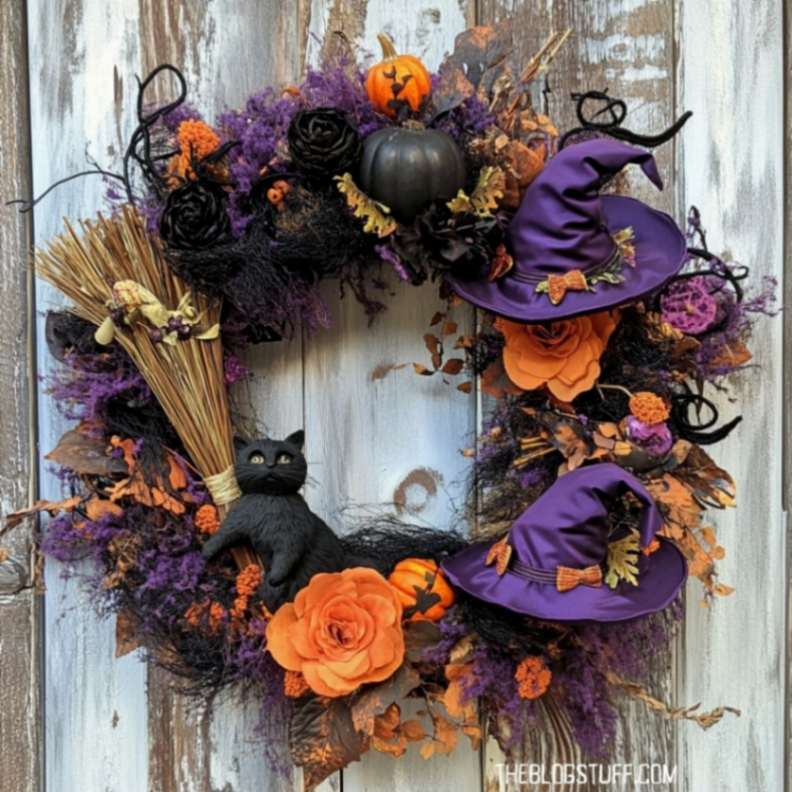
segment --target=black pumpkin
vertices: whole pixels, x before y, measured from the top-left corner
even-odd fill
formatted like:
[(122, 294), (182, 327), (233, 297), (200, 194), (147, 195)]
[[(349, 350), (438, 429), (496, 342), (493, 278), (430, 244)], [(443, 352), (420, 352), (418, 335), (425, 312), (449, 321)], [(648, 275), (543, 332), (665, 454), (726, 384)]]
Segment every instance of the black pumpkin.
[(380, 129), (365, 139), (358, 177), (359, 186), (371, 197), (389, 207), (397, 220), (406, 223), (414, 219), (417, 214), (435, 200), (451, 200), (465, 183), (465, 163), (462, 151), (449, 135), (437, 130), (402, 127)]

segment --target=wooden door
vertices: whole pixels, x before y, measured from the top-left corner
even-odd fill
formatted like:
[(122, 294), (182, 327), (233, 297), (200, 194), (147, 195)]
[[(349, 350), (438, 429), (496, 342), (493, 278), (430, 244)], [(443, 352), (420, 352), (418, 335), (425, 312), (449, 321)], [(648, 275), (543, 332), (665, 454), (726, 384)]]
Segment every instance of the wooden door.
[[(663, 128), (684, 108), (696, 113), (683, 135), (658, 153), (667, 191), (643, 196), (683, 221), (689, 203), (700, 207), (711, 238), (757, 273), (783, 279), (785, 220), (785, 37), (780, 0), (297, 0), (4, 0), (0, 5), (0, 180), (6, 198), (40, 191), (62, 176), (85, 168), (86, 153), (104, 163), (118, 157), (133, 123), (134, 77), (167, 60), (187, 75), (193, 102), (209, 113), (239, 103), (259, 86), (295, 81), (306, 62), (316, 62), (336, 30), (372, 52), (381, 29), (434, 68), (462, 29), (513, 16), (516, 48), (529, 56), (553, 30), (574, 29), (552, 72), (548, 110), (561, 127), (574, 122), (569, 91), (605, 87), (635, 108), (630, 118), (638, 132)], [(170, 691), (167, 679), (130, 656), (115, 661), (113, 625), (96, 620), (75, 579), (63, 581), (57, 563), (46, 564), (46, 598), (36, 596), (29, 536), (17, 535), (0, 553), (0, 791), (7, 792), (240, 792), (299, 788), (299, 779), (271, 775), (253, 735), (256, 705), (226, 697), (205, 708), (192, 708)], [(781, 791), (785, 785), (787, 563), (784, 470), (785, 377), (784, 320), (763, 321), (755, 345), (757, 367), (735, 382), (745, 420), (715, 454), (738, 481), (739, 509), (717, 519), (728, 554), (720, 569), (737, 593), (706, 611), (690, 591), (685, 629), (656, 677), (654, 692), (679, 703), (730, 704), (744, 713), (707, 732), (661, 720), (634, 704), (624, 704), (613, 762), (661, 762), (676, 770), (675, 781), (651, 789)], [(476, 400), (393, 366), (423, 359), (422, 332), (437, 305), (433, 290), (395, 289), (389, 309), (371, 330), (358, 304), (340, 300), (332, 283), (325, 290), (333, 316), (332, 330), (255, 350), (249, 358), (257, 376), (246, 395), (256, 418), (276, 435), (305, 426), (313, 486), (307, 491), (311, 506), (336, 527), (346, 506), (397, 500), (417, 516), (440, 523), (451, 519), (467, 466), (460, 449), (473, 441), (481, 410)], [(60, 300), (50, 288), (32, 282), (25, 263), (29, 243), (45, 241), (61, 228), (61, 217), (89, 216), (102, 206), (103, 185), (86, 178), (61, 188), (28, 217), (5, 209), (0, 216), (0, 497), (4, 514), (33, 495), (57, 496), (58, 486), (37, 453), (51, 448), (65, 427), (30, 372), (45, 373), (51, 365), (42, 338), (41, 312)], [(322, 785), (324, 790), (474, 791), (503, 789), (498, 748), (488, 743), (478, 755), (461, 746), (451, 758), (393, 760), (373, 754)], [(532, 735), (523, 753), (527, 761), (549, 764), (577, 760), (566, 733)], [(462, 325), (476, 322), (472, 309), (459, 316)]]

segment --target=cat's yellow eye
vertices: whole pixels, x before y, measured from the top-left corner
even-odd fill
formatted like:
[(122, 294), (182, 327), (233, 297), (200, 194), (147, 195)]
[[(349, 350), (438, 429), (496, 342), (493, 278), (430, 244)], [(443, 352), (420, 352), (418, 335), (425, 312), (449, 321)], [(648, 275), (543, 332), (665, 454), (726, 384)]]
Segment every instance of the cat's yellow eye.
[(288, 464), (292, 461), (292, 457), (289, 454), (283, 453), (277, 457), (276, 463), (281, 465)]
[(258, 453), (254, 453), (249, 457), (249, 462), (253, 464), (264, 464), (265, 460), (264, 456)]

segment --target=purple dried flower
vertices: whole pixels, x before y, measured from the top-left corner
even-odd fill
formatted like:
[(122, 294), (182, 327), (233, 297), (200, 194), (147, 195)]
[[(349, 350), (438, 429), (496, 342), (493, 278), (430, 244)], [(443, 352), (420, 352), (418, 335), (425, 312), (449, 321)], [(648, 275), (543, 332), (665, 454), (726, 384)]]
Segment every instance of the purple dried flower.
[(704, 332), (714, 323), (718, 307), (718, 303), (715, 297), (710, 293), (706, 278), (700, 276), (675, 281), (666, 290), (661, 299), (662, 317), (664, 321), (682, 332), (694, 335)]
[(230, 386), (249, 377), (252, 374), (245, 364), (233, 353), (227, 352), (224, 358), (224, 381), (227, 386)]
[(374, 249), (381, 259), (390, 265), (396, 273), (400, 280), (408, 283), (411, 279), (400, 258), (388, 245), (375, 245)]
[(673, 437), (667, 425), (663, 422), (650, 425), (642, 422), (634, 416), (629, 415), (626, 420), (627, 436), (631, 441), (654, 457), (663, 457), (669, 452), (673, 444)]

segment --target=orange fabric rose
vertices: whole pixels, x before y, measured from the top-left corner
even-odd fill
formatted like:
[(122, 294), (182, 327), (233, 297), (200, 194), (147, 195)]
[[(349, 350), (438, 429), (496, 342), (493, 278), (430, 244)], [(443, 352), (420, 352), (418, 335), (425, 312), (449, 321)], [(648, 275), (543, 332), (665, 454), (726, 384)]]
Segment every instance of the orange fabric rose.
[(293, 603), (285, 603), (275, 614), (266, 629), (267, 646), (275, 660), (288, 671), (301, 672), (311, 690), (320, 695), (334, 697), (346, 695), (365, 683), (382, 681), (392, 675), (402, 663), (405, 649), (401, 625), (402, 607), (393, 588), (377, 571), (366, 568), (351, 568), (338, 573), (321, 573), (314, 576), (308, 585), (298, 593)]
[(607, 345), (608, 339), (618, 323), (618, 313), (606, 311), (580, 317), (561, 320), (547, 324), (524, 324), (500, 318), (494, 324), (505, 336), (503, 355), (504, 365), (509, 378), (519, 387), (525, 390), (533, 390), (546, 385), (554, 397), (568, 403), (581, 393), (593, 387), (600, 373), (599, 360)]

